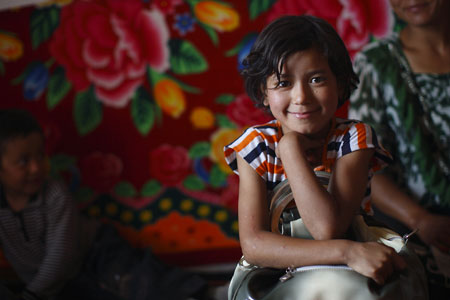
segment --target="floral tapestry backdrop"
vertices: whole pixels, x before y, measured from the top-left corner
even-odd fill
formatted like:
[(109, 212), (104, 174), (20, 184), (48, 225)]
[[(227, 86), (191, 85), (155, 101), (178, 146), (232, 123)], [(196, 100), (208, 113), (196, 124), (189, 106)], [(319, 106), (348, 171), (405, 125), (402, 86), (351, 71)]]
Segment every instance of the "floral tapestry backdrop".
[[(139, 247), (151, 247), (156, 254), (222, 253), (211, 258), (217, 262), (225, 261), (229, 252), (235, 260), (239, 252), (237, 212), (238, 177), (230, 171), (223, 158), (223, 146), (235, 139), (247, 126), (266, 121), (270, 117), (255, 108), (245, 93), (239, 71), (241, 64), (262, 27), (275, 18), (287, 14), (311, 14), (324, 18), (336, 28), (352, 55), (370, 41), (390, 34), (394, 29), (394, 19), (387, 0), (235, 0), (231, 1), (171, 0), (54, 0), (35, 6), (21, 7), (0, 12), (0, 70), (2, 95), (0, 108), (24, 108), (32, 112), (43, 126), (46, 136), (51, 176), (65, 179), (84, 214), (113, 223), (130, 242)], [(347, 109), (344, 105), (336, 114), (346, 117)]]

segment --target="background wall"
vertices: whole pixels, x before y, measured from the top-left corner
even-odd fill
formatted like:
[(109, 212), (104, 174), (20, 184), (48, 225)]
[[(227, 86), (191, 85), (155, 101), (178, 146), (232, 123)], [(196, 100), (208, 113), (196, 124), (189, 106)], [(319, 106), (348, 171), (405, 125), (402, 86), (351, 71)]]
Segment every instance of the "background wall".
[[(230, 0), (226, 1), (172, 0), (107, 0), (87, 1), (53, 0), (38, 6), (29, 6), (0, 12), (0, 108), (15, 107), (30, 110), (44, 127), (52, 176), (65, 179), (76, 198), (83, 213), (115, 224), (131, 243), (140, 247), (152, 247), (156, 254), (170, 258), (178, 264), (192, 264), (233, 261), (239, 258), (237, 207), (238, 177), (230, 172), (223, 158), (222, 147), (237, 137), (246, 126), (266, 121), (269, 117), (254, 108), (244, 91), (239, 73), (240, 61), (246, 54), (261, 28), (275, 18), (285, 14), (312, 14), (326, 19), (338, 30), (352, 55), (371, 40), (385, 36), (394, 30), (394, 19), (386, 0)], [(345, 117), (348, 110), (345, 106), (337, 114)]]

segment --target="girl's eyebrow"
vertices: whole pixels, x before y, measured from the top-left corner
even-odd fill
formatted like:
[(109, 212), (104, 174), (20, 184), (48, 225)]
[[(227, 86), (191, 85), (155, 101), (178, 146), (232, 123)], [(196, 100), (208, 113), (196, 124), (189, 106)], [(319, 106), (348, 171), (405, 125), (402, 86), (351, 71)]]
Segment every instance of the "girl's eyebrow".
[[(306, 71), (306, 76), (311, 76), (317, 74), (325, 74), (327, 72), (326, 69), (322, 69), (322, 68), (320, 69), (314, 69), (307, 72)], [(283, 78), (288, 78), (293, 76), (289, 73), (281, 73), (280, 75), (280, 79)]]

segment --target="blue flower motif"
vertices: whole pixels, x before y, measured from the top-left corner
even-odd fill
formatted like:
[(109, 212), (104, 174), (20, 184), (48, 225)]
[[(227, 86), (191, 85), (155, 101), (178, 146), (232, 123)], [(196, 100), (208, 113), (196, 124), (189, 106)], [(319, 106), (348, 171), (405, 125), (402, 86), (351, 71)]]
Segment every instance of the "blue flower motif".
[(237, 58), (238, 60), (238, 69), (239, 71), (242, 70), (243, 66), (242, 62), (250, 52), (251, 48), (256, 40), (257, 36), (256, 34), (252, 34), (247, 37), (246, 36), (246, 40), (241, 49), (239, 50)]
[(23, 84), (23, 95), (26, 100), (35, 100), (39, 98), (46, 88), (49, 80), (49, 74), (48, 70), (45, 65), (39, 62), (34, 65), (29, 71), (26, 75)]
[(193, 18), (192, 17), (190, 13), (186, 12), (187, 13), (180, 14), (176, 14), (175, 17), (175, 22), (173, 26), (180, 34), (180, 35), (184, 36), (187, 32), (192, 32), (194, 29), (195, 19)]

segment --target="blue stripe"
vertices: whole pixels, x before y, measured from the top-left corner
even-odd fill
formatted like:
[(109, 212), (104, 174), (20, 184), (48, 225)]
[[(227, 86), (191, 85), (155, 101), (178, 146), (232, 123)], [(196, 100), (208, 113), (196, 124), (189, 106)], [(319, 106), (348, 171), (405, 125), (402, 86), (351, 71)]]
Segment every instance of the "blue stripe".
[(271, 182), (272, 181), (267, 181), (267, 184), (266, 185), (268, 190), (271, 191), (280, 183), (281, 183), (281, 181)]
[(234, 159), (233, 161), (229, 163), (230, 168), (234, 171), (237, 170), (237, 159)]
[(334, 142), (330, 142), (327, 146), (327, 152), (330, 151), (338, 151), (341, 145), (341, 142), (333, 141)]
[(264, 142), (260, 142), (252, 151), (247, 154), (244, 158), (250, 165), (252, 161), (258, 157), (259, 157), (259, 155), (267, 150), (267, 147), (265, 143)]
[(351, 152), (350, 141), (350, 135), (348, 131), (344, 136), (343, 138), (342, 147), (341, 145), (342, 152), (342, 156), (347, 154)]

